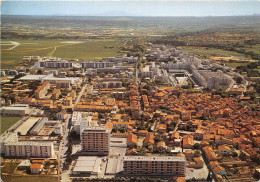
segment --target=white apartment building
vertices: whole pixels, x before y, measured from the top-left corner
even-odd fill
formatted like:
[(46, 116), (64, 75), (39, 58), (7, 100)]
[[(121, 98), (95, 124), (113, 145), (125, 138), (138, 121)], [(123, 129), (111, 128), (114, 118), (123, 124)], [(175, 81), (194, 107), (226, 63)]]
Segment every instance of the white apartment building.
[(96, 68), (94, 69), (98, 68), (102, 68), (113, 67), (114, 65), (114, 63), (112, 62), (102, 62), (90, 61), (88, 62), (84, 62), (82, 63), (82, 67), (83, 69), (92, 68)]
[(42, 142), (22, 141), (18, 141), (18, 139), (17, 135), (12, 135), (8, 142), (6, 142), (5, 141), (3, 150), (5, 156), (25, 157), (45, 157), (49, 158), (53, 157), (54, 153), (54, 147), (53, 142)]

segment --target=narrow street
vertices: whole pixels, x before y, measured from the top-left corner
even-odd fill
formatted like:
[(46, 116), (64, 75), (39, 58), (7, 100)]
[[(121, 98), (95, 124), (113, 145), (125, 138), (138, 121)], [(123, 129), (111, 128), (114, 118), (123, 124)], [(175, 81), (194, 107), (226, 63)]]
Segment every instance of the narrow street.
[(87, 84), (85, 84), (82, 88), (82, 89), (77, 97), (75, 104), (73, 105), (73, 109), (76, 104), (77, 106), (77, 104), (80, 100), (80, 99), (84, 92), (87, 86)]

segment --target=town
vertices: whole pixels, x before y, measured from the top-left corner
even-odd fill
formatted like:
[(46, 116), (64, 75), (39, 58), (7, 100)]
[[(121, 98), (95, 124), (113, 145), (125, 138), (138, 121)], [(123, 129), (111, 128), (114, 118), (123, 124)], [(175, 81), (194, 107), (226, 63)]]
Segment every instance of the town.
[(8, 117), (17, 117), (21, 118), (1, 135), (1, 146), (2, 160), (1, 165), (2, 179), (9, 174), (11, 168), (12, 175), (24, 178), (34, 175), (43, 176), (49, 181), (90, 181), (95, 179), (140, 180), (157, 179), (177, 181), (257, 181), (260, 176), (260, 130), (259, 125), (260, 117), (259, 106), (257, 102), (253, 102), (254, 96), (253, 79), (248, 78), (245, 73), (240, 73), (221, 63), (203, 59), (174, 46), (159, 44), (146, 43), (145, 51), (139, 56), (122, 55), (101, 59), (97, 61), (86, 61), (82, 62), (77, 59), (66, 59), (54, 57), (24, 56), (23, 61), (31, 64), (22, 65), (17, 69), (1, 70), (1, 116)]

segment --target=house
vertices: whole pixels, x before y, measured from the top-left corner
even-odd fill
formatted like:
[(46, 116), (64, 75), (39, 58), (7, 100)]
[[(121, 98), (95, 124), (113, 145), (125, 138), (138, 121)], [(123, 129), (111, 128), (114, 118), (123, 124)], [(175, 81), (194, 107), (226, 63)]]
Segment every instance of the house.
[(54, 133), (58, 135), (61, 135), (62, 133), (62, 126), (63, 125), (59, 124), (55, 126), (54, 129)]
[(30, 168), (32, 174), (38, 174), (42, 171), (43, 167), (43, 166), (44, 165), (35, 163), (31, 165)]
[(163, 141), (161, 141), (157, 143), (157, 148), (162, 148), (166, 149), (167, 148), (165, 142)]
[(225, 169), (218, 164), (218, 162), (214, 161), (215, 162), (211, 161), (210, 163), (210, 167), (213, 172), (215, 175), (218, 174), (222, 176), (226, 175)]
[(186, 182), (186, 181), (185, 177), (173, 177), (173, 180), (177, 182)]
[(132, 133), (128, 133), (127, 140), (127, 146), (129, 147), (133, 147), (137, 145), (137, 135), (136, 135)]
[(218, 153), (220, 153), (222, 155), (229, 155), (233, 152), (231, 150), (228, 146), (224, 145), (220, 145), (219, 147), (218, 145)]
[(165, 124), (160, 124), (159, 127), (159, 132), (162, 133), (166, 132), (167, 125)]
[(193, 137), (189, 135), (185, 135), (184, 137), (183, 135), (183, 149), (192, 149), (193, 145), (194, 145), (194, 141)]
[(183, 154), (184, 154), (187, 159), (191, 159), (194, 158), (194, 151), (192, 150), (185, 150)]
[(197, 129), (194, 134), (194, 139), (197, 140), (203, 140), (203, 136), (205, 132), (201, 130)]
[(193, 168), (195, 168), (200, 169), (198, 168), (203, 168), (204, 164), (203, 159), (198, 157), (193, 159), (195, 161), (189, 162), (188, 167)]
[(217, 159), (217, 157), (215, 153), (214, 153), (212, 148), (208, 146), (206, 146), (202, 148), (203, 151), (208, 161), (216, 161)]
[(148, 131), (146, 130), (139, 130), (138, 133), (139, 136), (146, 136), (148, 133)]
[(154, 135), (150, 133), (145, 137), (144, 142), (144, 146), (147, 146), (151, 144), (154, 145), (155, 141), (154, 143)]
[(173, 132), (170, 138), (173, 140), (178, 139), (179, 139), (179, 132)]
[(57, 114), (57, 119), (60, 120), (65, 120), (66, 119), (68, 115), (66, 111), (62, 111), (58, 113)]
[(24, 160), (19, 164), (18, 169), (21, 170), (26, 170), (30, 168), (30, 164), (31, 166), (30, 160)]

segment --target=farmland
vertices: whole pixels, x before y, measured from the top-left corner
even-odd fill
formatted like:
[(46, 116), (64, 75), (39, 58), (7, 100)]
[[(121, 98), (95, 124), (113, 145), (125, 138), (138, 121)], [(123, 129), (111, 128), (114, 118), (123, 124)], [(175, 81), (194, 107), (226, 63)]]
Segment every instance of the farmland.
[(63, 57), (61, 58), (84, 59), (91, 60), (104, 58), (114, 56), (116, 56), (118, 51), (120, 47), (125, 41), (125, 39), (91, 39), (79, 40), (75, 41), (71, 40), (28, 40), (19, 39), (17, 40), (4, 40), (7, 41), (14, 41), (20, 43), (20, 45), (10, 50), (9, 48), (12, 46), (4, 45), (1, 49), (2, 54), (0, 59), (2, 60), (1, 65), (3, 69), (12, 67), (16, 65), (17, 61), (21, 60), (23, 56), (29, 55), (48, 56)]
[(56, 176), (44, 176), (46, 175), (38, 176), (32, 176), (26, 175), (28, 176), (23, 175), (25, 176), (15, 175), (10, 175), (2, 174), (2, 176), (1, 176), (4, 181), (13, 182), (25, 182), (23, 181), (30, 182), (46, 182), (44, 181), (52, 182), (56, 182), (58, 181), (58, 177)]
[(1, 116), (1, 133), (5, 132), (7, 129), (8, 129), (18, 121), (22, 118), (18, 117), (5, 117)]
[(199, 47), (189, 46), (191, 47), (184, 46), (182, 47), (184, 51), (190, 53), (195, 54), (201, 56), (206, 56), (204, 57), (211, 56), (232, 56), (236, 57), (245, 58), (246, 56), (244, 54), (238, 53), (234, 51), (228, 51), (220, 49), (213, 48), (201, 47), (197, 46)]

